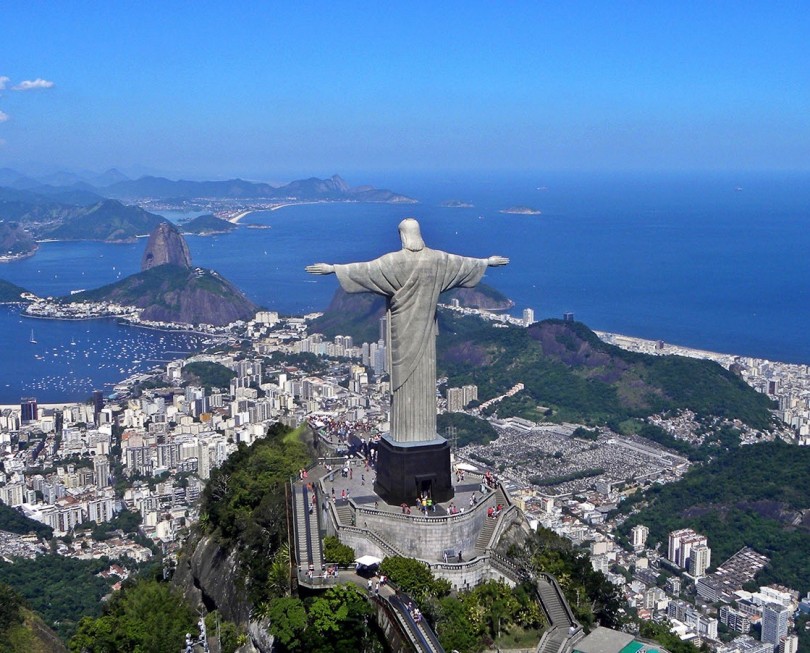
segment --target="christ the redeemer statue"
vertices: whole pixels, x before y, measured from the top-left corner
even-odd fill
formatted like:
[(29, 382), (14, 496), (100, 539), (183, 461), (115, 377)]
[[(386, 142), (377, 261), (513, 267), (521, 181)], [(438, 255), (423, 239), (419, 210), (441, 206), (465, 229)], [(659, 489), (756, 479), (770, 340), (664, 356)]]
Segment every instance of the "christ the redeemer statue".
[(501, 266), (509, 263), (505, 257), (474, 258), (457, 255), (426, 247), (421, 236), (418, 221), (409, 217), (398, 225), (403, 248), (368, 262), (341, 264), (318, 263), (307, 267), (305, 271), (315, 274), (336, 274), (343, 289), (349, 293), (370, 292), (387, 297), (391, 384), (391, 444), (402, 447), (433, 443), (440, 439), (436, 431), (436, 307), (440, 293), (456, 287), (473, 287), (480, 281), (488, 266)]

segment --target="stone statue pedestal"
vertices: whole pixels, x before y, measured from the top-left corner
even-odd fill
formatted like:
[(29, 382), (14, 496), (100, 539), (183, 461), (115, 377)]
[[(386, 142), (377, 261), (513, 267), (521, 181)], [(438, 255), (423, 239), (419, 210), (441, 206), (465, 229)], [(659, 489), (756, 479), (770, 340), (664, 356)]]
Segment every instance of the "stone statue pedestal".
[(403, 503), (413, 506), (417, 497), (425, 490), (429, 493), (434, 502), (446, 502), (454, 497), (451, 475), (450, 453), (451, 449), (449, 442), (438, 436), (434, 440), (409, 443), (395, 442), (386, 434), (379, 440), (377, 457), (375, 491), (387, 504), (397, 506)]

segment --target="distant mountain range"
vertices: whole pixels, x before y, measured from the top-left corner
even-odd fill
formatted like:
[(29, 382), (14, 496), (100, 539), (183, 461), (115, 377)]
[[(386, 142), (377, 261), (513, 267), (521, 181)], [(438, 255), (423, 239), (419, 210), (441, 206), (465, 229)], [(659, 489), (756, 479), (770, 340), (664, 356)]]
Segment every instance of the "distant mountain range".
[(207, 198), (230, 199), (258, 199), (298, 201), (343, 201), (405, 203), (415, 203), (413, 199), (385, 189), (377, 189), (370, 186), (351, 187), (337, 174), (328, 179), (312, 178), (294, 181), (284, 186), (276, 187), (266, 183), (259, 183), (236, 179), (224, 181), (175, 181), (160, 177), (143, 177), (137, 180), (124, 180), (99, 190), (109, 197), (120, 199), (190, 199)]
[[(351, 187), (338, 175), (325, 179), (312, 178), (295, 181), (280, 187), (237, 179), (225, 181), (188, 181), (146, 176), (133, 181), (115, 169), (100, 175), (78, 175), (66, 172), (39, 178), (30, 177), (4, 167), (0, 172), (0, 221), (19, 223), (34, 239), (126, 241), (151, 232), (164, 218), (136, 206), (128, 206), (121, 201), (156, 201), (187, 206), (191, 200), (209, 207), (217, 201), (230, 210), (235, 202), (285, 203), (329, 201), (412, 203), (417, 201), (389, 190), (365, 186)], [(184, 228), (185, 233), (224, 233), (233, 228), (225, 221), (208, 214), (187, 223)]]
[[(368, 185), (350, 187), (340, 176), (335, 175), (328, 179), (311, 178), (294, 181), (282, 186), (276, 186), (266, 183), (235, 179), (220, 181), (204, 181), (172, 180), (164, 177), (144, 176), (133, 180), (114, 168), (100, 175), (62, 172), (42, 177), (32, 177), (5, 167), (0, 172), (0, 191), (6, 190), (24, 191), (36, 195), (60, 202), (89, 204), (102, 198), (126, 200), (152, 199), (169, 200), (182, 200), (206, 198), (223, 199), (259, 199), (299, 201), (343, 201), (405, 203), (415, 203), (413, 199), (386, 189), (377, 189)], [(6, 198), (0, 193), (0, 201)]]
[(81, 207), (70, 217), (53, 229), (47, 230), (42, 234), (43, 238), (62, 240), (98, 240), (110, 242), (120, 242), (131, 241), (137, 237), (151, 233), (159, 224), (168, 222), (165, 218), (148, 212), (136, 206), (127, 206), (116, 200), (103, 200), (89, 207)]

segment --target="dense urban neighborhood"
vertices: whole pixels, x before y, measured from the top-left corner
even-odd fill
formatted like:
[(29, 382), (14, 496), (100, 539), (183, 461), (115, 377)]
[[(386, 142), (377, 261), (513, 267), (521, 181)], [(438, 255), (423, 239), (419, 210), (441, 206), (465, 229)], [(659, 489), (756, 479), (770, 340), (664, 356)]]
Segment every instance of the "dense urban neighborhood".
[[(182, 545), (200, 516), (200, 498), (207, 480), (237, 449), (263, 439), (271, 424), (305, 425), (339, 446), (347, 457), (376, 441), (388, 429), (389, 387), (384, 324), (377, 342), (356, 343), (347, 335), (328, 340), (311, 328), (316, 314), (291, 319), (263, 310), (253, 320), (201, 331), (212, 337), (210, 350), (122, 380), (111, 393), (94, 392), (86, 403), (45, 406), (33, 396), (0, 412), (0, 502), (44, 527), (41, 531), (0, 530), (0, 557), (13, 565), (48, 554), (105, 563), (99, 574), (111, 590), (153, 558), (170, 574)], [(543, 423), (497, 415), (498, 402), (523, 391), (522, 379), (518, 377), (505, 395), (479, 398), (477, 386), (447, 387), (447, 378), (436, 384), (439, 413), (466, 413), (471, 418), (487, 421), (495, 435), (483, 440), (459, 438), (454, 426), (441, 433), (454, 444), (454, 469), (495, 473), (534, 527), (552, 531), (589, 552), (591, 564), (622, 592), (628, 610), (641, 622), (667, 623), (681, 640), (708, 646), (719, 653), (794, 653), (810, 612), (810, 594), (803, 598), (798, 588), (753, 582), (770, 559), (747, 545), (721, 561), (712, 552), (713, 541), (690, 527), (670, 531), (666, 540), (654, 541), (644, 522), (628, 527), (639, 508), (621, 509), (646, 490), (679, 481), (696, 463), (683, 453), (637, 435), (571, 423)], [(807, 367), (698, 351), (611, 334), (599, 334), (603, 340), (632, 351), (706, 358), (738, 371), (750, 385), (779, 403), (775, 414), (786, 425), (763, 432), (735, 421), (740, 446), (780, 439), (795, 447), (810, 444), (810, 371)], [(110, 313), (137, 322), (137, 311), (121, 306), (60, 306), (41, 300), (28, 309), (40, 317), (91, 317)], [(682, 442), (698, 446), (707, 433), (693, 412), (651, 416), (651, 422)], [(498, 325), (529, 326), (535, 319), (530, 309), (519, 319), (456, 306), (444, 308)], [(2, 524), (9, 525), (14, 516), (4, 511)]]

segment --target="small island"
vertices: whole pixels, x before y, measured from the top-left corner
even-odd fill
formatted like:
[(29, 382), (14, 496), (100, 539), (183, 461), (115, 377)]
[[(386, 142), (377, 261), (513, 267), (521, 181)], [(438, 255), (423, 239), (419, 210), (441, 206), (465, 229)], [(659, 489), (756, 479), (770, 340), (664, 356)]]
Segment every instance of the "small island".
[(499, 211), (500, 213), (505, 214), (528, 215), (540, 215), (543, 213), (539, 210), (531, 207), (519, 205), (517, 206), (513, 206)]
[(210, 214), (198, 216), (186, 222), (182, 223), (179, 227), (184, 235), (199, 235), (203, 236), (227, 233), (237, 228), (235, 224), (227, 220), (222, 219)]
[(440, 207), (445, 208), (474, 208), (474, 204), (472, 202), (461, 200), (446, 200), (440, 203)]

